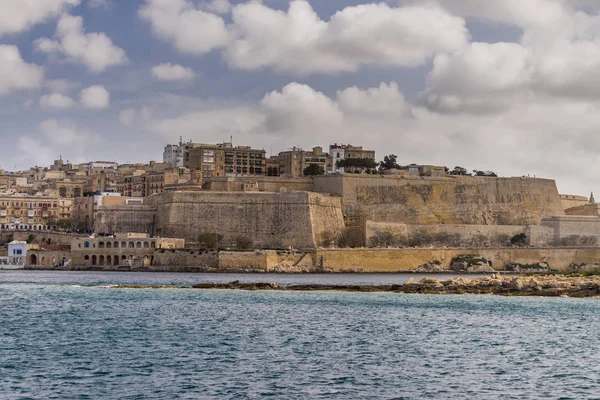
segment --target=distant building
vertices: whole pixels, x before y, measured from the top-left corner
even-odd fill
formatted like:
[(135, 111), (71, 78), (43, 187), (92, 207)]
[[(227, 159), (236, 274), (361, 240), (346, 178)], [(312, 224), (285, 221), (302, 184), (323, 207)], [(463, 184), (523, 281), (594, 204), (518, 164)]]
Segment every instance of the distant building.
[(26, 261), (28, 245), (25, 241), (13, 241), (8, 244), (8, 263), (14, 265), (24, 265)]
[(300, 148), (293, 147), (292, 149), (285, 151), (279, 153), (280, 171), (280, 175), (287, 177), (301, 177), (305, 168), (311, 164), (315, 164), (323, 168), (325, 173), (331, 166), (331, 159), (329, 154), (323, 152), (322, 147), (315, 147), (310, 151), (305, 151)]
[(224, 176), (264, 176), (266, 172), (266, 152), (262, 149), (253, 149), (248, 146), (234, 146), (229, 142), (219, 144), (214, 145), (208, 144), (198, 144), (193, 148), (189, 150), (189, 160), (188, 165), (191, 170), (196, 171), (197, 183), (201, 184), (206, 178)]
[(337, 163), (338, 161), (350, 158), (366, 158), (371, 159), (375, 161), (375, 151), (371, 150), (364, 150), (362, 146), (342, 145), (338, 145), (337, 143), (329, 146), (329, 154), (331, 158), (331, 165), (327, 172), (330, 173), (339, 173), (343, 172), (343, 169), (337, 167)]
[(445, 177), (446, 175), (446, 170), (444, 166), (425, 165), (421, 165), (419, 166), (418, 167), (418, 171), (420, 175), (420, 176), (437, 177)]

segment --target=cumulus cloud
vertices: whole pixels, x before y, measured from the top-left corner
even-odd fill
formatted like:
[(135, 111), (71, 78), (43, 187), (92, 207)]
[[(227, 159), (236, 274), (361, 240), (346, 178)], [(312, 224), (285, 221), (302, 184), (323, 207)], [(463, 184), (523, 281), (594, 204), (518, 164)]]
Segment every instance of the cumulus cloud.
[(101, 32), (85, 33), (82, 17), (63, 14), (58, 23), (55, 35), (56, 40), (45, 38), (38, 39), (34, 42), (34, 46), (38, 51), (59, 56), (60, 55), (64, 56), (68, 62), (79, 63), (84, 64), (90, 71), (95, 73), (102, 72), (112, 66), (125, 64), (128, 60), (125, 51), (119, 47), (113, 44), (112, 40), (105, 34)]
[(28, 135), (21, 136), (16, 145), (19, 152), (18, 159), (19, 164), (28, 166), (39, 165), (48, 165), (50, 164), (68, 149), (72, 162), (82, 162), (95, 152), (93, 150), (98, 144), (99, 140), (99, 136), (88, 129), (80, 126), (68, 119), (49, 119), (40, 123), (36, 133)]
[(0, 0), (0, 30), (0, 35), (18, 33), (29, 29), (31, 26), (42, 22), (53, 16), (58, 15), (72, 7), (79, 4), (81, 0), (16, 0)]
[(287, 12), (274, 10), (258, 2), (251, 2), (235, 6), (232, 12), (234, 39), (223, 53), (229, 64), (235, 68), (252, 69), (271, 67), (277, 70), (297, 73), (353, 71), (363, 64), (390, 65), (407, 67), (420, 65), (436, 53), (457, 51), (467, 45), (469, 36), (463, 19), (453, 16), (436, 6), (410, 6), (393, 8), (385, 4), (365, 4), (346, 8), (334, 14), (329, 21), (322, 21), (307, 1), (292, 0)]
[(6, 95), (15, 90), (24, 89), (34, 89), (40, 87), (44, 79), (44, 72), (43, 68), (37, 65), (28, 63), (22, 58), (18, 47), (10, 45), (4, 45), (0, 44), (0, 64), (2, 69), (0, 75), (0, 96)]
[(191, 80), (195, 78), (195, 74), (191, 68), (187, 68), (180, 65), (168, 63), (162, 63), (152, 68), (152, 74), (156, 79), (161, 80), (168, 81), (187, 80)]
[(75, 103), (73, 99), (68, 96), (58, 93), (52, 93), (54, 94), (45, 95), (41, 96), (39, 100), (39, 104), (43, 107), (47, 108), (66, 109), (73, 107)]
[(94, 109), (100, 109), (108, 107), (110, 103), (110, 94), (103, 86), (99, 85), (95, 85), (82, 90), (80, 94), (80, 100), (83, 106), (87, 108)]
[(211, 1), (206, 3), (206, 6), (205, 6), (208, 11), (213, 12), (219, 14), (226, 14), (230, 12), (232, 7), (229, 1), (227, 0), (213, 0)]
[(353, 114), (390, 115), (388, 116), (396, 115), (401, 116), (405, 114), (409, 107), (396, 82), (386, 83), (382, 82), (379, 87), (362, 90), (355, 86), (338, 92), (337, 97), (340, 108), (346, 113)]
[(154, 34), (163, 40), (172, 42), (179, 51), (194, 54), (203, 54), (226, 45), (229, 39), (229, 33), (222, 18), (209, 12), (204, 11), (187, 0), (147, 0), (139, 10), (140, 17), (150, 23)]

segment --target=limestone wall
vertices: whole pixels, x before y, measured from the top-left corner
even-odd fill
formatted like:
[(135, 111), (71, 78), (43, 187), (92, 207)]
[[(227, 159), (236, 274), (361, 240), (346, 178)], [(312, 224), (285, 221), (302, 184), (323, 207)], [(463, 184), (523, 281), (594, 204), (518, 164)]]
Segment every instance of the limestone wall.
[(423, 264), (438, 261), (448, 270), (451, 259), (459, 255), (472, 254), (491, 260), (493, 267), (499, 270), (503, 270), (506, 263), (533, 264), (546, 261), (552, 269), (565, 270), (573, 263), (582, 264), (580, 263), (596, 264), (600, 263), (600, 249), (596, 248), (505, 248), (501, 249), (338, 249), (316, 250), (316, 257), (317, 263), (321, 263), (326, 270), (334, 272), (398, 272), (409, 271)]
[(94, 232), (109, 234), (116, 232), (143, 232), (153, 234), (155, 230), (155, 223), (156, 209), (148, 205), (116, 205), (114, 206), (105, 206), (99, 207), (94, 224)]
[(314, 177), (314, 191), (341, 196), (344, 214), (349, 221), (359, 220), (388, 221), (414, 224), (539, 225), (543, 216), (565, 215), (554, 180), (530, 178), (512, 178), (468, 177), (458, 176), (442, 178), (422, 177), (418, 179), (407, 179), (395, 176), (367, 175), (332, 175)]
[(341, 231), (344, 227), (340, 199), (307, 192), (280, 193), (210, 192), (167, 192), (152, 196), (146, 202), (156, 208), (156, 235), (168, 237), (182, 237), (191, 242), (197, 241), (200, 234), (217, 233), (223, 236), (221, 246), (234, 246), (237, 237), (249, 238), (255, 247), (275, 248), (292, 246), (314, 248), (317, 239), (324, 230)]
[(32, 243), (35, 244), (47, 244), (49, 239), (50, 244), (65, 245), (70, 245), (73, 240), (77, 238), (86, 237), (86, 235), (73, 234), (48, 231), (0, 231), (0, 241), (7, 241), (12, 234), (13, 240), (23, 241), (27, 241), (30, 235), (34, 236)]
[(38, 266), (54, 268), (60, 264), (63, 259), (67, 261), (71, 259), (71, 255), (70, 251), (66, 250), (47, 251), (45, 250), (29, 250), (27, 254), (25, 266)]
[(182, 250), (157, 250), (154, 254), (153, 266), (158, 267), (178, 266), (193, 267), (204, 270), (217, 269), (219, 261), (218, 258), (218, 253), (215, 251), (202, 251), (198, 250), (194, 251)]
[(562, 239), (571, 236), (587, 236), (596, 237), (599, 244), (600, 244), (600, 217), (596, 216), (558, 216), (554, 217), (546, 218), (541, 222), (543, 226), (550, 228), (554, 231), (554, 240), (556, 244)]
[(526, 233), (527, 226), (520, 225), (477, 225), (455, 224), (450, 225), (444, 224), (418, 225), (409, 225), (398, 223), (367, 221), (366, 226), (366, 244), (379, 231), (391, 232), (395, 236), (402, 242), (406, 243), (417, 234), (423, 233), (431, 237), (441, 233), (452, 235), (456, 235), (459, 241), (463, 244), (471, 243), (480, 236), (484, 237), (491, 241), (495, 241), (497, 237), (502, 236), (509, 238), (520, 233)]
[(213, 191), (264, 191), (269, 192), (292, 191), (313, 191), (313, 181), (312, 177), (300, 177), (296, 178), (280, 177), (268, 177), (219, 177), (209, 178), (207, 182), (203, 185), (205, 189)]
[(229, 271), (251, 270), (252, 271), (263, 271), (265, 272), (269, 270), (269, 260), (270, 258), (267, 251), (251, 251), (247, 252), (219, 252), (219, 270), (224, 272)]
[(587, 197), (583, 196), (576, 195), (560, 194), (561, 203), (562, 203), (564, 209), (566, 210), (570, 208), (582, 206), (589, 204), (589, 200)]
[(565, 214), (569, 216), (600, 216), (600, 204), (593, 203), (595, 204), (587, 204), (573, 207), (565, 210)]

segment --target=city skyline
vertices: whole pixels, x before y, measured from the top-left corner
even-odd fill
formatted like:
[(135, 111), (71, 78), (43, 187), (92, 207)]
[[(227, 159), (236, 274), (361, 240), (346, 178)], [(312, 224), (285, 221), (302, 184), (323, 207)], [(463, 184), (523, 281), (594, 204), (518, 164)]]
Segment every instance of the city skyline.
[(72, 162), (115, 160), (121, 163), (160, 160), (163, 145), (177, 142), (180, 136), (197, 142), (216, 143), (233, 138), (237, 144), (264, 148), (270, 155), (297, 145), (305, 149), (337, 142), (364, 145), (375, 150), (380, 158), (392, 152), (403, 162), (490, 169), (504, 176), (535, 176), (555, 179), (562, 193), (587, 194), (596, 188), (598, 105), (594, 76), (600, 51), (598, 6), (588, 1), (538, 0), (526, 3), (503, 0), (490, 3), (454, 0), (426, 3), (413, 1), (262, 1), (163, 1), (53, 0), (32, 7), (10, 4), (6, 19), (0, 19), (0, 65), (5, 66), (0, 84), (2, 167), (9, 170), (49, 164), (61, 155)]

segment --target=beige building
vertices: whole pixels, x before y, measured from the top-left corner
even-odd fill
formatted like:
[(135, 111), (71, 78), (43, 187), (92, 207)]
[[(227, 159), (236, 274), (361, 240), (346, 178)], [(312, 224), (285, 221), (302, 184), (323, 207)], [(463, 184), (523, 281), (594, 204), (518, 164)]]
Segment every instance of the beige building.
[(315, 147), (310, 151), (304, 151), (303, 149), (294, 147), (291, 150), (280, 152), (278, 157), (280, 165), (280, 175), (287, 177), (300, 177), (304, 175), (303, 170), (311, 164), (315, 164), (323, 168), (323, 172), (327, 172), (331, 167), (331, 159), (327, 153), (324, 153), (322, 147)]
[(444, 166), (424, 165), (420, 165), (418, 168), (419, 174), (420, 176), (437, 177), (445, 177), (446, 175), (446, 171)]
[(198, 144), (189, 150), (189, 160), (186, 166), (199, 173), (195, 175), (197, 178), (197, 183), (202, 184), (206, 178), (224, 176), (264, 176), (266, 172), (266, 150), (254, 149), (248, 146), (239, 146), (235, 147), (230, 143), (216, 144), (218, 145), (202, 144)]
[(83, 238), (74, 239), (71, 245), (71, 251), (72, 265), (77, 266), (98, 266), (111, 265), (116, 266), (120, 265), (127, 266), (151, 266), (154, 260), (154, 255), (156, 250), (167, 249), (181, 249), (185, 247), (185, 240), (174, 238), (153, 238), (144, 233), (118, 233), (112, 236)]
[[(16, 193), (14, 194), (0, 194), (0, 229), (28, 229), (35, 230), (44, 229), (49, 221), (56, 220), (61, 218), (61, 209), (59, 199), (45, 196), (30, 196)], [(66, 203), (62, 203), (62, 210), (68, 211), (69, 207)]]
[(339, 173), (343, 172), (343, 169), (337, 168), (337, 163), (338, 161), (350, 158), (354, 158), (358, 159), (363, 158), (371, 159), (375, 162), (375, 151), (371, 150), (366, 150), (361, 146), (344, 145), (342, 144), (338, 145), (337, 143), (329, 146), (329, 155), (331, 158), (331, 162), (330, 167), (327, 171), (327, 173)]

